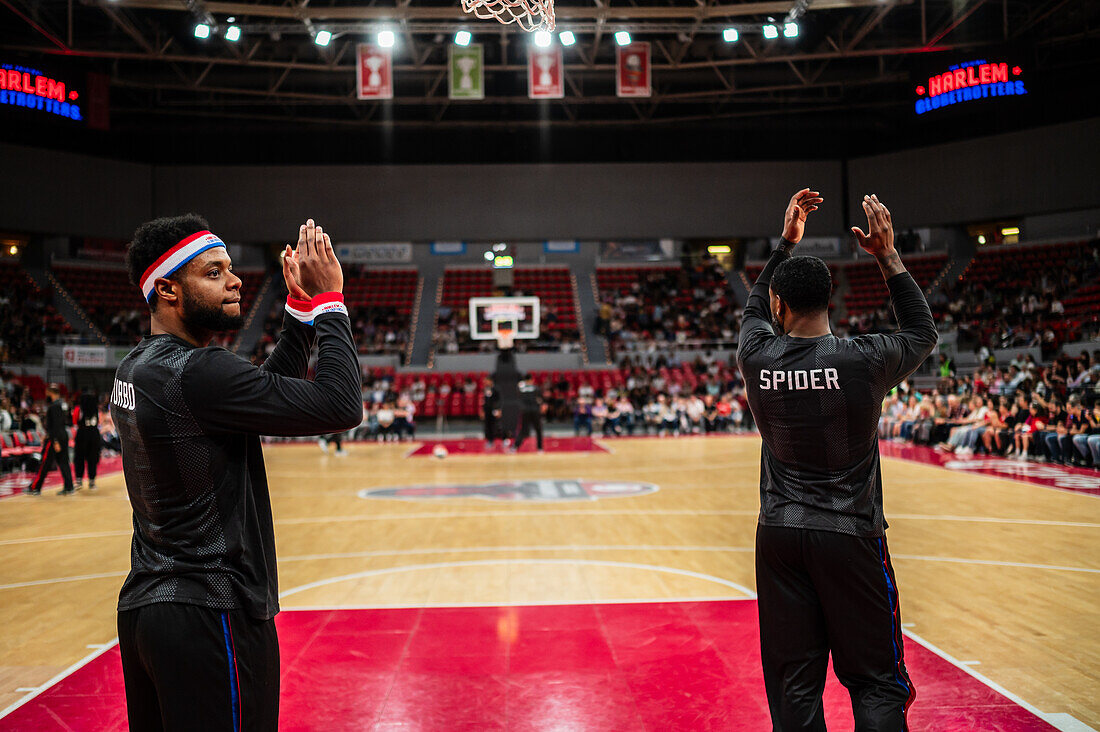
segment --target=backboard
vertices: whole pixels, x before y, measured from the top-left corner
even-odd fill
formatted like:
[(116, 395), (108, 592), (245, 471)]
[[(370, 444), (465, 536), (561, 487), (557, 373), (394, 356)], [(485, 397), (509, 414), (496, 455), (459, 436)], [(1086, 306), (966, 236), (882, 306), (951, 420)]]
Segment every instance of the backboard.
[(469, 299), (470, 337), (474, 340), (495, 340), (499, 331), (510, 330), (514, 339), (534, 339), (539, 336), (540, 316), (539, 298), (531, 296), (523, 297), (474, 297)]

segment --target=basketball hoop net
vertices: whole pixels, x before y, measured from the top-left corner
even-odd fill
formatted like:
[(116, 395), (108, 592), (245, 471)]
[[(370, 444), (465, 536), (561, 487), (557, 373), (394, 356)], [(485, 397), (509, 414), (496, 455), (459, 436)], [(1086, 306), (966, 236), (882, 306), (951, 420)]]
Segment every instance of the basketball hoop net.
[(553, 31), (555, 27), (554, 0), (462, 0), (463, 10), (481, 19), (495, 19), (504, 24), (516, 23), (522, 30), (529, 32), (540, 30)]
[(502, 328), (497, 331), (497, 338), (498, 346), (501, 350), (512, 348), (514, 345), (514, 331)]

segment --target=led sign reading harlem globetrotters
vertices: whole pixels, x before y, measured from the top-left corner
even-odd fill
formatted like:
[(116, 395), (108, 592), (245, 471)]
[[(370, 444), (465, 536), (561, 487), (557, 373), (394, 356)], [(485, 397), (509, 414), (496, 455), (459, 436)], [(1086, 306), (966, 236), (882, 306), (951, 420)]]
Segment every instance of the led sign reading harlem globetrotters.
[(0, 63), (0, 105), (10, 105), (49, 113), (76, 121), (83, 121), (80, 94), (63, 80), (59, 80), (46, 75), (36, 69), (16, 64)]
[(919, 115), (948, 106), (990, 98), (1026, 95), (1028, 92), (1021, 77), (1023, 72), (1020, 66), (1001, 62), (989, 62), (985, 60), (975, 60), (949, 66), (946, 71), (928, 76), (927, 84), (919, 84), (915, 90), (918, 98), (915, 103), (915, 112)]

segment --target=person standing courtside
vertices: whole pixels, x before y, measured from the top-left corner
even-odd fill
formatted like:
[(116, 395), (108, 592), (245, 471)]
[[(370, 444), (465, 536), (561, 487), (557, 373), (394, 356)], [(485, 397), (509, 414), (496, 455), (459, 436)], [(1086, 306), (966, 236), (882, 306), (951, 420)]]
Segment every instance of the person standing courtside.
[[(279, 609), (272, 512), (260, 435), (314, 435), (349, 430), (361, 420), (359, 365), (342, 293), (343, 275), (327, 234), (311, 220), (301, 227), (296, 250), (283, 253), (283, 275), (289, 291), (280, 339), (261, 368), (224, 349), (208, 346), (214, 334), (241, 326), (240, 286), (224, 244), (199, 216), (154, 219), (138, 228), (126, 254), (131, 279), (141, 288), (151, 311), (151, 333), (119, 364), (111, 397), (111, 413), (120, 437), (126, 485), (133, 511), (131, 570), (119, 592), (118, 631), (130, 730), (277, 730), (279, 702), (279, 650), (274, 618)], [(304, 379), (314, 341), (318, 348), (314, 381)]]
[(528, 374), (519, 381), (520, 407), (517, 435), (512, 451), (517, 453), (533, 430), (536, 437), (536, 449), (541, 453), (544, 448), (542, 415), (545, 410), (545, 406), (542, 402), (539, 389)]
[(98, 423), (98, 399), (95, 391), (85, 391), (81, 395), (73, 416), (76, 431), (74, 437), (74, 457), (73, 464), (76, 484), (82, 485), (86, 465), (88, 477), (88, 487), (91, 491), (96, 488), (96, 479), (102, 444)]
[(46, 390), (46, 397), (49, 404), (44, 425), (46, 436), (41, 448), (39, 469), (35, 479), (22, 493), (29, 495), (40, 495), (42, 486), (50, 470), (56, 465), (62, 476), (64, 487), (57, 495), (73, 495), (74, 487), (69, 458), (69, 435), (67, 427), (70, 422), (67, 404), (61, 399), (60, 388), (57, 384), (50, 384)]
[(760, 486), (761, 502), (756, 541), (756, 570), (763, 673), (774, 730), (826, 730), (821, 698), (831, 651), (835, 673), (851, 695), (856, 731), (907, 731), (906, 713), (916, 694), (904, 664), (898, 591), (886, 544), (877, 430), (883, 397), (925, 360), (937, 343), (937, 331), (924, 295), (895, 252), (891, 215), (873, 194), (862, 199), (870, 233), (852, 229), (862, 247), (876, 258), (890, 292), (899, 327), (896, 333), (843, 339), (832, 336), (827, 312), (832, 284), (828, 266), (818, 258), (789, 256), (803, 235), (806, 218), (824, 199), (806, 188), (793, 196), (786, 211), (782, 241), (752, 288), (744, 312), (737, 357), (746, 386), (748, 402), (762, 437)]

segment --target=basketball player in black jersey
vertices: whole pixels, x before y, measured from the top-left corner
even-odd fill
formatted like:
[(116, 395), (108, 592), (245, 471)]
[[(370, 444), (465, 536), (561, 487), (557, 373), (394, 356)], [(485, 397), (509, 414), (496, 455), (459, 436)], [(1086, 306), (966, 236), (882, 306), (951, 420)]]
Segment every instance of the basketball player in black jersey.
[(898, 593), (885, 538), (877, 428), (883, 397), (922, 363), (937, 343), (937, 332), (924, 295), (894, 250), (891, 214), (873, 194), (862, 201), (870, 233), (852, 228), (861, 246), (876, 258), (890, 293), (899, 327), (894, 334), (841, 339), (831, 334), (828, 313), (832, 277), (826, 264), (815, 257), (790, 257), (803, 234), (806, 218), (823, 200), (807, 188), (793, 195), (786, 212), (782, 242), (752, 288), (744, 313), (737, 356), (752, 413), (762, 435), (760, 490), (761, 503), (756, 542), (756, 568), (763, 672), (774, 730), (825, 730), (822, 697), (830, 651), (836, 675), (851, 694), (856, 730), (888, 732), (908, 729), (905, 715), (916, 694), (904, 666)]
[[(111, 396), (111, 412), (121, 440), (124, 472), (133, 515), (131, 570), (120, 592), (118, 626), (130, 730), (276, 730), (278, 725), (279, 648), (273, 619), (279, 608), (271, 505), (259, 435), (315, 435), (351, 429), (361, 421), (359, 366), (342, 294), (343, 276), (328, 236), (311, 220), (301, 227), (296, 250), (285, 249), (283, 273), (289, 292), (280, 341), (261, 368), (221, 348), (207, 346), (214, 333), (241, 326), (240, 279), (234, 275), (227, 250), (202, 219), (193, 215), (153, 220), (139, 227), (126, 255), (132, 279), (142, 289), (151, 310), (151, 333), (119, 364)], [(319, 347), (315, 379), (304, 379), (313, 343)]]

